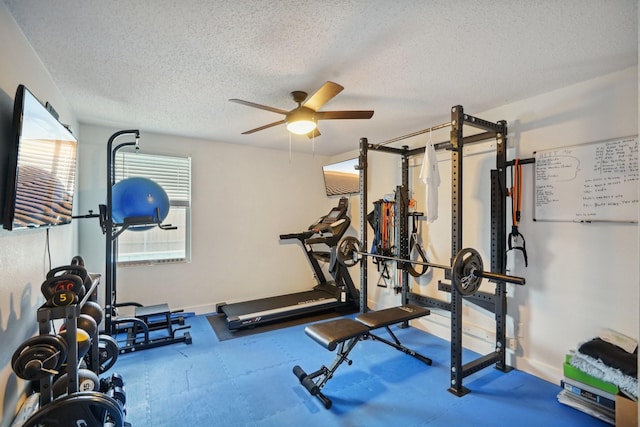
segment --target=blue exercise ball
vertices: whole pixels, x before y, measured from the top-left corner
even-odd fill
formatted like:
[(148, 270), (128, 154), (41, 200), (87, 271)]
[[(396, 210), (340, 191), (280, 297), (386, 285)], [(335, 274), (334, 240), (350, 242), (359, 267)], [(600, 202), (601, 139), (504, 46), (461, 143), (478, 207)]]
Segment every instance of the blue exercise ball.
[[(166, 217), (169, 210), (169, 199), (163, 188), (153, 180), (142, 177), (132, 177), (121, 180), (112, 187), (112, 218), (115, 223), (123, 223), (126, 218), (150, 216), (161, 223)], [(150, 227), (132, 227), (131, 230), (142, 230), (152, 228)], [(157, 216), (157, 210), (159, 210), (159, 219)]]

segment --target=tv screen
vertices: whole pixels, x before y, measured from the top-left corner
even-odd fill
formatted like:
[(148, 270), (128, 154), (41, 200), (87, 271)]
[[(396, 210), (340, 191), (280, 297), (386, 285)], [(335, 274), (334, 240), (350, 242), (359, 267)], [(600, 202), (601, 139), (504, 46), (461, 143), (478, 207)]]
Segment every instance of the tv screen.
[(20, 85), (17, 90), (14, 105), (13, 132), (11, 144), (8, 150), (7, 187), (5, 191), (5, 201), (3, 211), (3, 227), (8, 230), (65, 224), (71, 222), (75, 181), (77, 140), (66, 127), (55, 118), (25, 86)]
[(358, 164), (358, 159), (356, 158), (336, 163), (323, 166), (323, 172), (327, 196), (342, 195), (350, 194), (359, 192), (359, 171), (355, 168)]

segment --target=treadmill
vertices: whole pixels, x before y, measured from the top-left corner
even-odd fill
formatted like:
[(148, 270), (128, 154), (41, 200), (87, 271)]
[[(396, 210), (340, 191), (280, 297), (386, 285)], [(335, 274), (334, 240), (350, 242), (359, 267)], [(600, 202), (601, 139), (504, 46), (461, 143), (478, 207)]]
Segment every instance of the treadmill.
[[(347, 216), (348, 198), (341, 198), (338, 205), (302, 232), (279, 235), (281, 240), (295, 240), (299, 241), (312, 268), (317, 284), (312, 290), (230, 304), (222, 303), (217, 305), (217, 312), (226, 315), (227, 325), (230, 330), (256, 326), (260, 324), (334, 310), (354, 308), (359, 304), (359, 294), (345, 266), (337, 261), (336, 252), (337, 244), (349, 227), (351, 219)], [(319, 262), (329, 263), (328, 270), (332, 280), (327, 280)]]

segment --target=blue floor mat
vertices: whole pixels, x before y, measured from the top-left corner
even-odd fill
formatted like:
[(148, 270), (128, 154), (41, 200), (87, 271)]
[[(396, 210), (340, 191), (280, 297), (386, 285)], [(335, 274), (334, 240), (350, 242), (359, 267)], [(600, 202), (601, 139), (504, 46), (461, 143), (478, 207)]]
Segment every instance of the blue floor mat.
[[(608, 424), (559, 403), (556, 398), (561, 387), (517, 370), (505, 373), (489, 367), (466, 378), (464, 385), (472, 391), (462, 398), (448, 392), (450, 347), (448, 342), (413, 328), (393, 330), (405, 345), (434, 360), (431, 367), (378, 341), (361, 341), (350, 354), (353, 365), (343, 364), (322, 391), (333, 400), (333, 407), (327, 411), (318, 399), (309, 395), (292, 372), (293, 366), (299, 365), (308, 372), (330, 364), (335, 355), (309, 339), (301, 325), (222, 342), (218, 341), (205, 316), (187, 318), (194, 344), (177, 344), (121, 355), (106, 377), (115, 371), (124, 377), (127, 396), (127, 419), (133, 427), (215, 426), (233, 427), (248, 426), (365, 426), (370, 427), (409, 426), (501, 426), (518, 424), (522, 426), (603, 426)], [(465, 350), (463, 360), (473, 360), (477, 354)]]

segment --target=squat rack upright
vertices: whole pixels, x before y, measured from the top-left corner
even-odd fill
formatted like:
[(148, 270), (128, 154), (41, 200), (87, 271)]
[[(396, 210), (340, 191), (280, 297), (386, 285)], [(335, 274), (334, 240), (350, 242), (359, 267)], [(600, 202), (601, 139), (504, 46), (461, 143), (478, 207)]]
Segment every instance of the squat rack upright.
[[(451, 208), (451, 261), (462, 248), (463, 240), (463, 191), (463, 147), (467, 144), (496, 139), (496, 165), (491, 171), (491, 272), (506, 274), (505, 256), (507, 233), (507, 209), (506, 170), (508, 163), (506, 159), (507, 127), (506, 121), (491, 122), (465, 114), (461, 105), (451, 107), (451, 121), (407, 135), (376, 144), (370, 144), (366, 138), (360, 138), (359, 152), (360, 227), (361, 247), (367, 249), (367, 183), (368, 151), (378, 151), (401, 156), (401, 184), (396, 191), (397, 216), (395, 225), (399, 236), (398, 257), (406, 260), (410, 259), (409, 236), (409, 160), (412, 156), (424, 154), (425, 147), (410, 149), (407, 145), (400, 148), (390, 148), (387, 144), (450, 126), (450, 140), (435, 144), (435, 150), (451, 150), (452, 167)], [(411, 292), (409, 285), (409, 273), (400, 262), (401, 276), (402, 304), (412, 303), (422, 306), (443, 309), (451, 312), (451, 363), (449, 392), (461, 397), (470, 391), (463, 386), (463, 378), (492, 365), (505, 373), (513, 369), (506, 364), (506, 318), (507, 314), (506, 281), (495, 281), (495, 293), (478, 291), (465, 297), (469, 301), (495, 314), (495, 351), (467, 363), (462, 363), (462, 331), (463, 295), (451, 284), (438, 281), (438, 290), (452, 293), (450, 303)], [(360, 267), (360, 306), (363, 313), (367, 311), (367, 262), (361, 262)], [(466, 136), (462, 133), (466, 124), (484, 132)], [(446, 271), (445, 279), (450, 279), (450, 272)]]
[[(116, 337), (120, 334), (125, 335), (124, 341), (119, 341), (119, 353), (125, 353), (183, 342), (187, 344), (192, 344), (192, 338), (188, 330), (191, 325), (185, 325), (183, 316), (173, 317), (184, 310), (177, 310), (171, 311), (167, 303), (145, 306), (136, 302), (117, 302), (116, 295), (116, 285), (118, 246), (118, 237), (129, 228), (142, 225), (152, 225), (164, 229), (171, 229), (176, 227), (163, 224), (158, 210), (156, 216), (145, 216), (124, 218), (122, 223), (117, 223), (113, 216), (113, 187), (116, 183), (116, 172), (115, 165), (117, 152), (126, 147), (133, 147), (138, 151), (140, 134), (139, 129), (118, 131), (109, 138), (107, 145), (107, 205), (99, 205), (101, 227), (105, 237), (105, 296), (104, 329), (107, 334)], [(133, 317), (117, 317), (117, 311), (118, 307), (134, 307), (135, 313)], [(119, 143), (114, 147), (115, 139), (127, 135), (131, 135), (135, 137), (134, 141)], [(149, 333), (154, 331), (167, 331), (163, 334), (157, 334), (152, 338)], [(179, 331), (184, 331), (180, 336)]]

